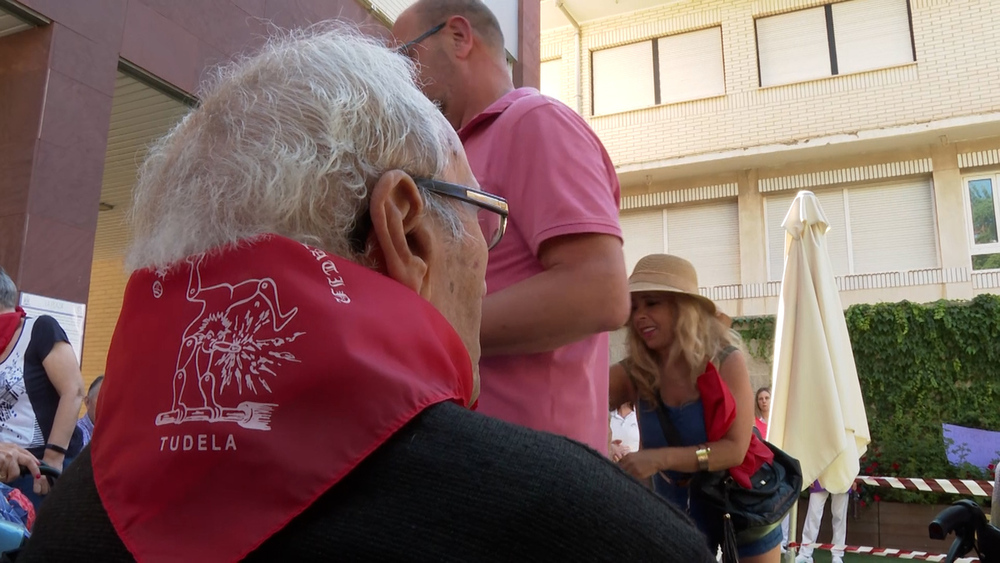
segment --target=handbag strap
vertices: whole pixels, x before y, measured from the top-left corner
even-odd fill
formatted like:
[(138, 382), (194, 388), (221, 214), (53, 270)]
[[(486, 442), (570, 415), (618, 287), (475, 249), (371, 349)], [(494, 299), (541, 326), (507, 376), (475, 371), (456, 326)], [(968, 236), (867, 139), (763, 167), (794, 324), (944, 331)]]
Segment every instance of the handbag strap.
[(668, 446), (681, 446), (682, 442), (680, 434), (667, 412), (661, 397), (657, 397), (656, 413), (660, 423), (661, 429), (667, 442)]

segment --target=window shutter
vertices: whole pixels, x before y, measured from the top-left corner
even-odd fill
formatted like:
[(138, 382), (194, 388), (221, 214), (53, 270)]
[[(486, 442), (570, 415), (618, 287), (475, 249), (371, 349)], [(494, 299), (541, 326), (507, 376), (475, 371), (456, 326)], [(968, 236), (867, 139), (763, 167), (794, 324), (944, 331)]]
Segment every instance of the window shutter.
[(725, 94), (725, 81), (723, 59), (721, 26), (708, 29), (665, 37), (658, 39), (661, 103), (670, 103), (703, 98)]
[(652, 41), (643, 42), (592, 52), (593, 109), (594, 115), (603, 115), (653, 106), (655, 102)]
[(798, 82), (832, 75), (824, 7), (820, 7), (756, 19), (761, 86), (768, 86)]
[(704, 287), (741, 283), (738, 205), (736, 201), (721, 201), (680, 207), (669, 207), (666, 212), (667, 235), (666, 240), (668, 253), (680, 256), (690, 261), (696, 268), (700, 285)]
[(852, 246), (854, 263), (854, 273), (869, 273), (918, 269), (939, 267), (932, 187), (929, 178), (920, 178), (876, 186), (849, 188), (847, 192), (850, 212)]
[(845, 74), (913, 62), (913, 54), (907, 5), (907, 0), (853, 0), (832, 5), (834, 32), (839, 74)]
[[(826, 235), (827, 246), (835, 276), (849, 275), (848, 247), (843, 195), (842, 189), (828, 191), (814, 192), (829, 223), (830, 228)], [(786, 192), (765, 198), (766, 218), (769, 270), (769, 276), (771, 281), (781, 281), (784, 268), (785, 231), (782, 225), (797, 192)]]
[(609, 333), (609, 344), (610, 352), (609, 359), (611, 364), (617, 363), (623, 360), (629, 356), (627, 340), (628, 328), (622, 328)]
[(390, 20), (395, 21), (401, 13), (413, 3), (413, 0), (372, 0), (372, 5), (384, 13)]
[(627, 273), (631, 274), (637, 261), (644, 256), (664, 252), (663, 210), (644, 210), (624, 213), (620, 217), (620, 223), (623, 233), (624, 251)]
[(542, 94), (561, 100), (563, 100), (562, 93), (562, 59), (556, 59), (550, 61), (542, 62), (540, 66), (540, 90)]

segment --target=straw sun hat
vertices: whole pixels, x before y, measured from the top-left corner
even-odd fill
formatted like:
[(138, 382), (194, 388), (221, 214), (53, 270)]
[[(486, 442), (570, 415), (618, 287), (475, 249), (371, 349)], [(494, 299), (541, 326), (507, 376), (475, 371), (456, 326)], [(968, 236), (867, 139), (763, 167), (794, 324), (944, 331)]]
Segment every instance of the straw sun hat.
[(666, 292), (684, 294), (697, 301), (722, 322), (728, 326), (732, 322), (730, 318), (719, 310), (713, 301), (699, 293), (697, 275), (695, 268), (690, 262), (678, 256), (663, 254), (652, 254), (644, 257), (637, 263), (632, 274), (629, 278), (629, 293), (642, 292)]

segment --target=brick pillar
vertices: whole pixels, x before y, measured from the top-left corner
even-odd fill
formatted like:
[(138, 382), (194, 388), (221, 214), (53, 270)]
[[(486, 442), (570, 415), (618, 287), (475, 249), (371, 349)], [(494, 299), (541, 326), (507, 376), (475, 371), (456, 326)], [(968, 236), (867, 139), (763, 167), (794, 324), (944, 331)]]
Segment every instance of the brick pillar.
[[(936, 208), (941, 266), (945, 269), (964, 269), (971, 273), (972, 267), (965, 205), (963, 194), (964, 188), (958, 164), (957, 151), (955, 145), (932, 146), (934, 200)], [(973, 295), (971, 281), (946, 283), (943, 297), (947, 299), (970, 299)]]
[(0, 38), (0, 127), (0, 204), (0, 262), (23, 291), (81, 303), (87, 299), (118, 51), (109, 45), (95, 42), (57, 23)]
[(518, 0), (518, 59), (513, 66), (513, 82), (516, 87), (525, 87), (540, 88), (540, 2), (536, 0)]
[[(741, 276), (741, 284), (765, 284), (768, 280), (768, 267), (766, 255), (765, 221), (763, 199), (758, 186), (758, 173), (755, 169), (740, 172), (738, 178), (738, 205)], [(742, 299), (739, 314), (744, 315), (759, 315), (766, 314), (766, 299), (762, 297)]]

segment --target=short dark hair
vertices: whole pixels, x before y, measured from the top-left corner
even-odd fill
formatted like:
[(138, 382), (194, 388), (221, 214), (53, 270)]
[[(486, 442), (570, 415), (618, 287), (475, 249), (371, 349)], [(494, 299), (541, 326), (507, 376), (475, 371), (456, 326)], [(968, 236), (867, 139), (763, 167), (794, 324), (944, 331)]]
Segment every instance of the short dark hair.
[(496, 17), (490, 9), (480, 0), (425, 0), (419, 4), (418, 13), (426, 26), (432, 26), (445, 22), (448, 18), (456, 15), (466, 18), (470, 23), (474, 31), (492, 47), (497, 48), (500, 54), (504, 54), (504, 39), (502, 30)]
[(104, 378), (103, 373), (93, 380), (88, 389), (87, 396), (89, 397), (94, 391), (97, 386), (102, 382)]
[(0, 308), (5, 309), (12, 309), (17, 306), (18, 290), (12, 279), (1, 266), (0, 268)]

